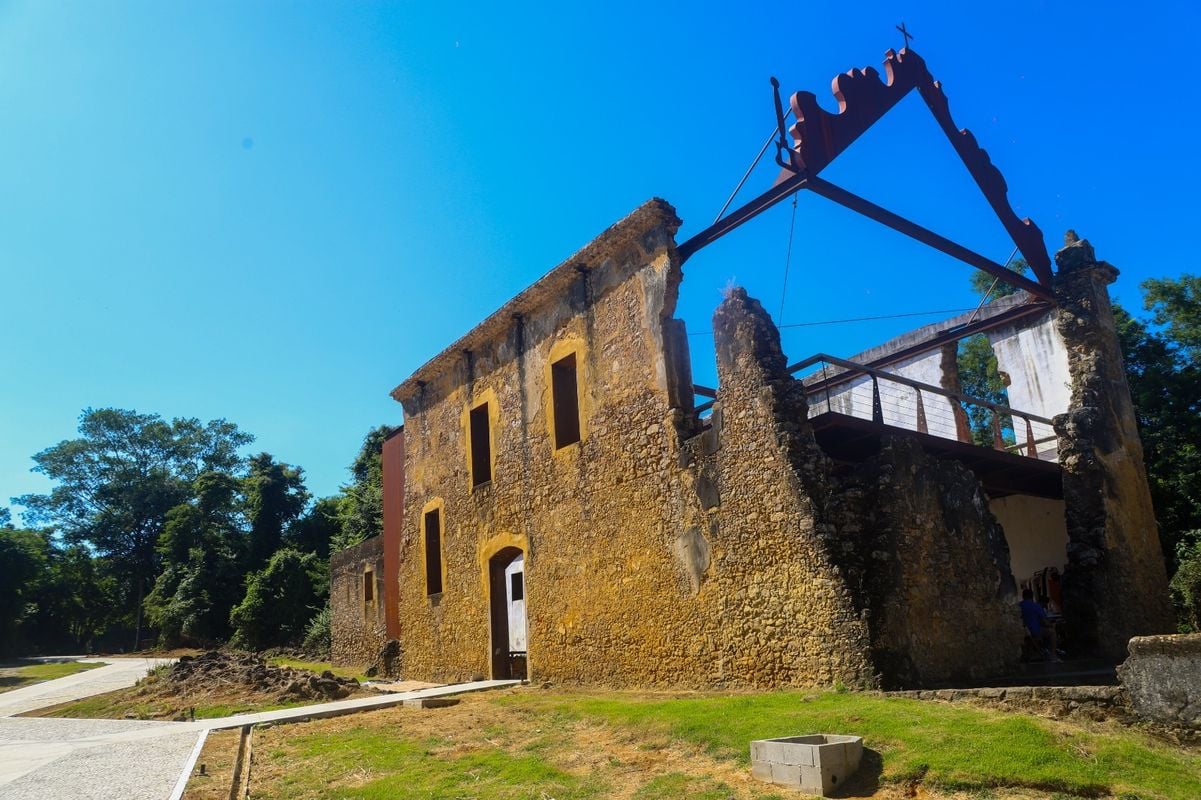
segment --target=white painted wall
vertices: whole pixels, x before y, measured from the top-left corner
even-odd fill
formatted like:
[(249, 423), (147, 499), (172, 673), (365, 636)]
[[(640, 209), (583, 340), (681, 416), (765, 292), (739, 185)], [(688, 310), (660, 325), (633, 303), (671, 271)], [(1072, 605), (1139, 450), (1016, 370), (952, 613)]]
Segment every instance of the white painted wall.
[(1019, 584), (1044, 568), (1054, 566), (1062, 573), (1067, 565), (1066, 549), (1068, 541), (1065, 519), (1065, 501), (1022, 495), (1010, 495), (991, 499), (989, 508), (1003, 527), (1010, 550), (1011, 568), (1015, 578)]
[[(987, 335), (998, 360), (998, 369), (1009, 376), (1010, 382), (1007, 390), (1011, 407), (1049, 418), (1068, 411), (1071, 399), (1071, 385), (1066, 346), (1054, 324), (1053, 313), (1049, 312), (1036, 324), (1024, 323), (1020, 326), (1009, 326), (990, 331)], [(1056, 442), (1038, 445), (1039, 457), (1044, 460), (1058, 460)], [(1035, 440), (1054, 435), (1054, 430), (1047, 423), (1031, 422)], [(1019, 443), (1024, 443), (1026, 434), (1024, 423), (1015, 419), (1015, 431)]]

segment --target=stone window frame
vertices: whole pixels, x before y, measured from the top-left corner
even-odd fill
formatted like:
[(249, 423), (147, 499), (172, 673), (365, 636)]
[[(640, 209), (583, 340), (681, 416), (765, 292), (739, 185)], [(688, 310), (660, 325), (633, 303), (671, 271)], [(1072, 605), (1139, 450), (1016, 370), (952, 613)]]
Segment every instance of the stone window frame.
[[(461, 417), (465, 455), (467, 484), (469, 493), (473, 494), (482, 489), (491, 486), (497, 477), (497, 437), (500, 424), (500, 407), (495, 391), (489, 387), (475, 393), (464, 408)], [(472, 413), (484, 404), (488, 406), (489, 459), (490, 475), (489, 479), (478, 484), (473, 480), (473, 464), (471, 418)]]
[[(375, 570), (373, 565), (364, 565), (363, 571), (361, 577), (361, 595), (364, 612), (367, 613), (376, 606), (379, 592), (377, 591), (376, 582)], [(366, 596), (370, 591), (370, 597)]]
[[(447, 526), (444, 499), (437, 497), (424, 504), (418, 517), (421, 575), (425, 599), (433, 603), (447, 591), (447, 568), (446, 549)], [(435, 510), (438, 512), (439, 526), (439, 546), (441, 581), (441, 592), (429, 593), (428, 576), (428, 564), (426, 550), (426, 524), (427, 514)]]
[[(551, 446), (551, 455), (557, 457), (572, 453), (577, 453), (588, 437), (589, 428), (588, 424), (589, 414), (588, 392), (589, 380), (586, 356), (587, 348), (583, 339), (573, 335), (566, 335), (554, 342), (547, 355), (543, 370), (544, 404), (547, 432)], [(566, 357), (575, 355), (577, 409), (579, 425), (579, 439), (560, 448), (556, 442), (555, 420), (555, 405), (553, 383), (553, 365)]]

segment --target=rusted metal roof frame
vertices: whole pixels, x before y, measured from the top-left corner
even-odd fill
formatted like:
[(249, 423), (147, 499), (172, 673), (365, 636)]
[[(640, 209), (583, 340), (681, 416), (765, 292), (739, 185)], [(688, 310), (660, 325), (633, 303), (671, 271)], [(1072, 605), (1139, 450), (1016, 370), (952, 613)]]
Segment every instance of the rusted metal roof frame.
[[(941, 84), (931, 76), (922, 57), (907, 47), (899, 52), (887, 51), (884, 64), (888, 82), (882, 82), (874, 67), (837, 75), (832, 87), (840, 109), (834, 115), (821, 108), (812, 92), (795, 92), (789, 101), (796, 121), (789, 130), (795, 144), (791, 149), (784, 146), (782, 129), (778, 161), (782, 168), (772, 188), (693, 236), (677, 248), (682, 260), (801, 189), (809, 189), (968, 264), (1053, 303), (1051, 263), (1040, 228), (1029, 219), (1019, 219), (1009, 202), (1006, 182), (969, 130), (956, 128)], [(818, 177), (820, 172), (913, 89), (917, 90), (1038, 280), (1034, 282), (998, 263)], [(777, 122), (783, 127), (783, 115), (777, 98)]]

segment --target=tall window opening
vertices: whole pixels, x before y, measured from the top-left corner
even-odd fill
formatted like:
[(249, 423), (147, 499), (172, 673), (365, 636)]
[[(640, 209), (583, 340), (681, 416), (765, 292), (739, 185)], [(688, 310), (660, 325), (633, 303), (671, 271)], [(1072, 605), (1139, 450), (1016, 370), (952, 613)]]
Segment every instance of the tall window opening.
[(555, 446), (558, 449), (580, 441), (580, 421), (579, 414), (576, 355), (572, 353), (553, 363), (551, 369), (554, 418)]
[(472, 483), (475, 487), (492, 479), (491, 454), (489, 404), (485, 402), (470, 411), (470, 434)]
[(365, 603), (371, 603), (374, 599), (374, 575), (372, 570), (366, 570), (363, 575), (363, 598)]
[(443, 592), (442, 579), (441, 525), (439, 508), (427, 511), (424, 517), (425, 527), (425, 556), (427, 595), (434, 595)]

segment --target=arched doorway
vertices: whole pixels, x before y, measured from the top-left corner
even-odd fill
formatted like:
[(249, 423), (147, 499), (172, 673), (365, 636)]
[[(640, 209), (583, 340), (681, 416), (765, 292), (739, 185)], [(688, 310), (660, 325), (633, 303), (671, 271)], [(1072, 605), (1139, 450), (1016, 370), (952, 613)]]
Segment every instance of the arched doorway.
[(505, 547), (489, 559), (489, 573), (491, 634), (490, 638), (492, 673), (493, 679), (525, 679), (527, 675), (527, 648), (524, 553), (521, 549), (514, 547)]

